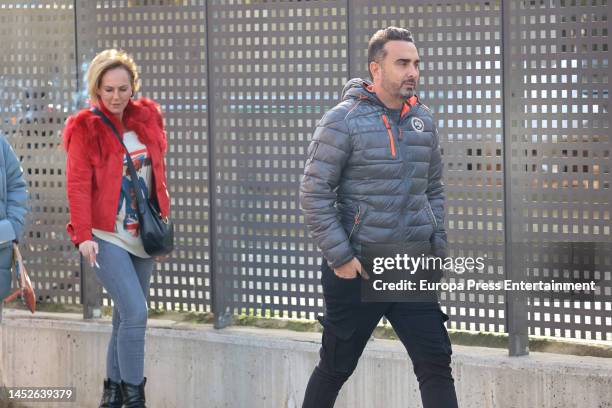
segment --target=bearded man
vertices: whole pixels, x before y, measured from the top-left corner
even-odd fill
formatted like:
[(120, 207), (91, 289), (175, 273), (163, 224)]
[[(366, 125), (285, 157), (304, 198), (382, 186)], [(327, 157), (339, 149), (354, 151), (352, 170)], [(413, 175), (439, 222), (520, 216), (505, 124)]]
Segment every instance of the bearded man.
[(354, 78), (344, 86), (342, 101), (323, 116), (313, 135), (300, 188), (300, 203), (310, 232), (323, 254), (321, 277), (325, 303), (325, 314), (320, 320), (324, 328), (319, 362), (310, 377), (303, 404), (303, 408), (322, 408), (333, 407), (339, 391), (354, 370), (368, 340), (383, 315), (390, 322), (411, 358), (419, 385), (423, 408), (457, 408), (457, 399), (450, 365), (452, 348), (444, 323), (449, 317), (441, 311), (437, 298), (417, 301), (408, 294), (402, 300), (364, 301), (361, 295), (362, 280), (369, 278), (363, 261), (365, 253), (376, 245), (409, 247), (428, 256), (446, 258), (447, 240), (444, 224), (444, 204), (441, 156), (438, 133), (429, 109), (420, 102), (416, 92), (419, 79), (419, 54), (409, 30), (389, 26), (375, 33), (369, 41), (368, 60), (371, 82)]

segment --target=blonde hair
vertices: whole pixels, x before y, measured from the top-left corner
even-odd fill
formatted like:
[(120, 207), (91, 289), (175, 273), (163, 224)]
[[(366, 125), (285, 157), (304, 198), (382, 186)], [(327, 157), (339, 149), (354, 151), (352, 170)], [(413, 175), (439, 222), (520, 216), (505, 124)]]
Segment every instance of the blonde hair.
[(107, 49), (97, 54), (91, 62), (86, 75), (88, 94), (91, 101), (94, 104), (98, 102), (98, 97), (97, 92), (100, 86), (102, 78), (107, 71), (117, 68), (123, 68), (128, 72), (133, 93), (138, 91), (140, 87), (140, 82), (138, 72), (138, 68), (132, 57), (123, 50), (111, 49)]

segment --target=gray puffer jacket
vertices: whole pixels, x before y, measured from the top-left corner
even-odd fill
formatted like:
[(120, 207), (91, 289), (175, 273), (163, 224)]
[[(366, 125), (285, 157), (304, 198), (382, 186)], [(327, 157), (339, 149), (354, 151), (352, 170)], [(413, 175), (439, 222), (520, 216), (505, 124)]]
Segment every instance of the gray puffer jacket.
[(431, 254), (445, 258), (447, 254), (447, 238), (444, 226), (444, 204), (441, 157), (438, 134), (429, 109), (414, 97), (405, 104), (398, 124), (392, 121), (388, 110), (372, 91), (369, 82), (359, 79), (351, 79), (343, 89), (343, 101), (326, 113), (316, 128), (310, 145), (300, 188), (301, 207), (310, 232), (331, 267), (335, 268), (349, 261), (355, 256), (359, 257), (363, 243), (406, 243), (431, 244)]

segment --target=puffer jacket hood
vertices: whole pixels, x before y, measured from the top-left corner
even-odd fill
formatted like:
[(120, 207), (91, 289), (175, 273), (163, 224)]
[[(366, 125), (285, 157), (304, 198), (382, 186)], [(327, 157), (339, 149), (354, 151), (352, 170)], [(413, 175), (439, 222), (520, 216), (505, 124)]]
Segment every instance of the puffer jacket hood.
[(375, 93), (371, 89), (372, 83), (366, 80), (359, 78), (354, 78), (347, 81), (342, 91), (341, 98), (343, 101), (352, 99), (359, 100), (367, 100), (371, 103), (382, 106), (385, 106), (379, 99)]
[(362, 99), (364, 97), (368, 97), (373, 96), (377, 100), (374, 93), (367, 91), (367, 87), (372, 85), (369, 81), (358, 78), (354, 78), (347, 81), (342, 91), (341, 98), (343, 100), (350, 98)]
[(300, 203), (311, 234), (330, 266), (334, 268), (360, 256), (364, 245), (370, 243), (428, 244), (431, 254), (442, 257), (446, 256), (447, 239), (444, 227), (444, 204), (441, 156), (437, 131), (429, 109), (414, 96), (404, 103), (397, 123), (391, 120), (391, 112), (374, 93), (370, 82), (357, 78), (348, 81), (342, 90), (342, 101), (324, 115), (314, 132), (308, 155), (300, 188)]

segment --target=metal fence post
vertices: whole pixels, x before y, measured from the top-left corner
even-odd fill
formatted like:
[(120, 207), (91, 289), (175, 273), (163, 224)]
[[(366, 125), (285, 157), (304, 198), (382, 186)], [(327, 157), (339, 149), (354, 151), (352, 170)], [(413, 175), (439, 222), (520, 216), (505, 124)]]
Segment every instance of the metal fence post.
[(213, 71), (211, 59), (213, 52), (211, 52), (211, 33), (210, 24), (211, 20), (209, 2), (207, 1), (204, 6), (205, 11), (206, 29), (206, 39), (205, 43), (207, 54), (206, 60), (207, 102), (206, 110), (208, 135), (209, 191), (210, 198), (209, 207), (210, 260), (211, 290), (211, 304), (214, 317), (214, 327), (220, 329), (229, 326), (232, 322), (231, 310), (226, 304), (224, 297), (225, 293), (223, 275), (220, 271), (219, 265), (217, 234), (218, 223), (217, 222), (217, 167), (215, 161), (215, 147), (214, 98), (216, 91), (216, 85), (211, 76)]
[[(513, 203), (512, 172), (512, 165), (511, 160), (512, 152), (511, 123), (513, 88), (512, 83), (514, 79), (511, 68), (511, 37), (510, 32), (511, 0), (502, 0), (502, 80), (503, 104), (502, 109), (503, 119), (503, 153), (504, 203), (504, 268), (505, 278), (514, 281), (518, 281), (524, 278), (525, 266), (523, 262), (524, 253), (523, 248), (514, 244), (517, 238), (514, 233), (515, 223), (521, 220), (514, 219), (513, 215), (519, 214)], [(528, 355), (528, 326), (526, 298), (525, 294), (508, 291), (505, 297), (505, 325), (508, 336), (508, 350), (510, 356)]]
[[(508, 291), (506, 294), (506, 306), (505, 310), (506, 322), (506, 330), (508, 333), (508, 351), (510, 356), (521, 356), (529, 354), (527, 295), (520, 292)], [(506, 278), (514, 282), (518, 282), (525, 279), (525, 270), (526, 266), (524, 262), (525, 251), (519, 246), (517, 251), (517, 245), (507, 241), (505, 245), (505, 272)]]

